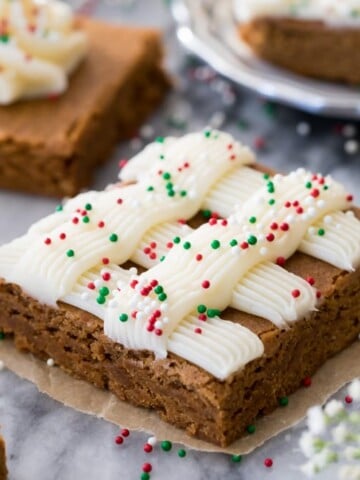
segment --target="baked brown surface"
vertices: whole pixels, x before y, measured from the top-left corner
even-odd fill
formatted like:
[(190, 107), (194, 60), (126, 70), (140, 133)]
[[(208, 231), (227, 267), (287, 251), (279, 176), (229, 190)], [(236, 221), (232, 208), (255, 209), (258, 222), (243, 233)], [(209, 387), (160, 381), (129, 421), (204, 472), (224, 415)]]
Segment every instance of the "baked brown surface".
[(161, 67), (162, 49), (159, 34), (152, 30), (116, 26), (81, 18), (82, 27), (88, 34), (90, 45), (87, 57), (71, 78), (68, 90), (56, 99), (31, 100), (0, 108), (0, 187), (56, 196), (71, 196), (90, 183), (94, 168), (108, 157), (119, 139), (131, 136), (162, 99), (169, 86), (169, 81)]
[(3, 438), (0, 434), (0, 480), (6, 480), (7, 476), (6, 458), (5, 443)]
[(300, 74), (327, 80), (344, 82), (354, 84), (360, 84), (360, 29), (352, 28), (332, 28), (320, 22), (285, 18), (260, 17), (248, 23), (239, 26), (240, 36), (247, 42), (259, 57)]
[[(18, 286), (0, 280), (0, 328), (14, 336), (16, 346), (19, 350), (28, 351), (43, 359), (53, 358), (60, 367), (69, 373), (115, 393), (119, 398), (140, 406), (156, 409), (162, 419), (186, 430), (190, 434), (224, 447), (246, 433), (246, 427), (258, 417), (275, 409), (281, 397), (288, 395), (300, 387), (304, 378), (313, 374), (326, 360), (353, 342), (360, 334), (360, 269), (352, 273), (344, 272), (321, 261), (297, 252), (285, 265), (288, 270), (304, 278), (311, 276), (315, 279), (315, 287), (321, 292), (322, 300), (318, 310), (305, 319), (297, 321), (288, 330), (280, 330), (269, 321), (231, 309), (225, 311), (223, 317), (246, 326), (259, 335), (265, 346), (265, 352), (262, 357), (251, 362), (243, 369), (225, 381), (220, 381), (202, 369), (171, 353), (166, 359), (155, 361), (152, 352), (129, 350), (114, 342), (104, 335), (102, 322), (92, 315), (69, 305), (61, 304), (57, 310), (44, 305), (24, 294)], [(360, 219), (360, 208), (355, 213)]]

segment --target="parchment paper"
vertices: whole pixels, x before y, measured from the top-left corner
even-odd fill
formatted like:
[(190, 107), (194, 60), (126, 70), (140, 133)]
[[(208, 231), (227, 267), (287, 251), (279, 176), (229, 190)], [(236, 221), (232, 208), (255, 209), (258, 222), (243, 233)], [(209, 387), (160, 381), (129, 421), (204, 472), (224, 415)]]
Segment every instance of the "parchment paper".
[(360, 376), (360, 342), (356, 342), (350, 347), (327, 362), (312, 379), (312, 385), (308, 388), (301, 388), (294, 394), (289, 397), (289, 405), (285, 407), (280, 407), (271, 414), (256, 421), (256, 433), (246, 436), (226, 448), (221, 448), (188, 436), (184, 432), (161, 421), (155, 412), (141, 408), (137, 408), (119, 400), (110, 392), (101, 390), (83, 381), (74, 379), (57, 367), (50, 367), (45, 363), (28, 354), (18, 352), (11, 340), (2, 340), (0, 344), (0, 358), (8, 368), (24, 379), (32, 381), (40, 391), (47, 394), (54, 399), (66, 405), (85, 413), (97, 416), (125, 428), (144, 431), (155, 435), (158, 439), (181, 443), (190, 448), (208, 452), (221, 452), (231, 454), (245, 454), (249, 453), (269, 439), (282, 431), (299, 422), (306, 414), (307, 409), (313, 405), (322, 403), (346, 383)]

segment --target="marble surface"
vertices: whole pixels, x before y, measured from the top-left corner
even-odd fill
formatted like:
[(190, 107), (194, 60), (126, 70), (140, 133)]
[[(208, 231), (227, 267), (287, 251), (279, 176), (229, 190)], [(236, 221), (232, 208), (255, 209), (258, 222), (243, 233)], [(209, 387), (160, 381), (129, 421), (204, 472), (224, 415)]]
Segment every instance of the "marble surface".
[[(11, 480), (123, 480), (140, 478), (144, 461), (152, 464), (151, 480), (181, 480), (186, 477), (192, 480), (242, 479), (251, 480), (271, 478), (275, 480), (288, 479), (299, 480), (305, 478), (298, 468), (305, 460), (297, 446), (302, 424), (273, 439), (239, 463), (233, 463), (229, 456), (188, 451), (185, 458), (179, 458), (177, 452), (180, 446), (174, 445), (171, 452), (165, 453), (157, 446), (151, 454), (144, 454), (143, 446), (149, 435), (139, 432), (132, 432), (122, 445), (116, 445), (114, 440), (120, 428), (106, 422), (74, 411), (39, 393), (34, 386), (4, 369), (0, 374), (0, 421), (8, 446), (8, 460)], [(161, 109), (139, 133), (138, 137), (121, 146), (110, 162), (99, 170), (94, 186), (99, 189), (116, 178), (119, 158), (127, 158), (138, 151), (144, 143), (158, 134), (178, 134), (210, 124), (228, 130), (238, 138), (256, 149), (260, 162), (287, 172), (301, 165), (325, 173), (331, 173), (353, 191), (359, 203), (360, 170), (359, 133), (360, 125), (353, 122), (316, 118), (282, 106), (267, 103), (247, 91), (242, 90), (215, 76), (211, 70), (184, 55), (175, 38), (173, 25), (165, 3), (159, 0), (119, 1), (100, 5), (92, 1), (92, 12), (99, 17), (136, 24), (156, 26), (163, 30), (167, 51), (167, 65), (175, 76), (176, 88)], [(32, 222), (53, 210), (57, 201), (0, 191), (0, 244), (5, 242), (24, 232)], [(316, 478), (337, 478), (335, 467)], [(262, 461), (269, 456), (275, 462), (272, 468), (265, 468)], [(343, 399), (344, 393), (339, 392), (338, 397)]]

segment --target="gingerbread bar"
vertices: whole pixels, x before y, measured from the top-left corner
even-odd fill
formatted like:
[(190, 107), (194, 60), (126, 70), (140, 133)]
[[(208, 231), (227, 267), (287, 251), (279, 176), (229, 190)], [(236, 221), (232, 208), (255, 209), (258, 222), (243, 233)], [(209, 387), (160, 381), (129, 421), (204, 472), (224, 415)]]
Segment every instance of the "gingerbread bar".
[[(77, 30), (87, 36), (88, 52), (76, 52), (76, 61), (81, 53), (84, 57), (69, 78), (68, 87), (58, 66), (36, 58), (31, 60), (30, 54), (23, 60), (25, 64), (17, 75), (15, 84), (5, 76), (6, 72), (0, 72), (0, 82), (4, 80), (4, 89), (0, 95), (0, 128), (0, 187), (54, 196), (71, 196), (90, 183), (95, 167), (107, 159), (119, 140), (130, 137), (159, 103), (168, 89), (169, 81), (161, 66), (163, 52), (159, 34), (155, 31), (108, 24), (84, 18), (78, 20)], [(7, 36), (2, 48), (12, 48), (11, 38), (15, 35), (15, 27)], [(28, 48), (26, 44), (23, 51), (10, 51), (15, 56), (24, 55)], [(72, 68), (75, 61), (72, 57), (67, 62)], [(43, 8), (58, 2), (53, 0)], [(0, 49), (0, 60), (3, 65), (2, 51)]]
[(300, 169), (286, 176), (275, 175), (254, 164), (253, 154), (224, 132), (206, 130), (180, 139), (160, 138), (128, 163), (121, 173), (122, 184), (102, 192), (88, 192), (68, 201), (53, 214), (34, 225), (27, 234), (0, 248), (0, 327), (14, 336), (16, 347), (45, 359), (50, 357), (67, 372), (113, 392), (120, 398), (140, 406), (155, 409), (163, 419), (202, 439), (225, 446), (245, 434), (257, 417), (273, 410), (281, 398), (293, 392), (330, 357), (350, 345), (360, 333), (360, 272), (360, 211), (352, 208), (352, 198), (336, 180)]
[(346, 6), (341, 2), (320, 2), (316, 1), (308, 2), (274, 2), (265, 2), (261, 5), (251, 0), (235, 0), (235, 7), (239, 21), (239, 32), (242, 38), (254, 51), (261, 58), (299, 74), (326, 80), (356, 84), (360, 83), (360, 22), (360, 11), (356, 11), (350, 4)]
[(6, 480), (7, 476), (6, 457), (5, 444), (4, 440), (2, 436), (0, 436), (0, 480)]

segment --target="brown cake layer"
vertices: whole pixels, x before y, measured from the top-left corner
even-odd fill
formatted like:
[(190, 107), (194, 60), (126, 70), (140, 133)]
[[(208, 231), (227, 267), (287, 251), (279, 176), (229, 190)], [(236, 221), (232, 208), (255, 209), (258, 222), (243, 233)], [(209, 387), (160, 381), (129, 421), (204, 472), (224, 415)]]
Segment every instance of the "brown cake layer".
[(0, 187), (56, 196), (71, 196), (90, 183), (95, 167), (109, 157), (118, 140), (131, 136), (159, 103), (168, 89), (169, 81), (161, 67), (162, 48), (159, 34), (153, 30), (128, 28), (84, 19), (81, 26), (88, 34), (90, 44), (88, 55), (71, 78), (68, 90), (56, 99), (47, 99), (24, 101), (0, 108)]
[(332, 81), (339, 81), (354, 84), (360, 84), (360, 28), (335, 28), (320, 22), (286, 18), (266, 17), (260, 17), (250, 22), (239, 26), (239, 30), (242, 37), (252, 48), (257, 55), (268, 61), (303, 75), (309, 76)]
[(5, 443), (3, 437), (0, 436), (0, 480), (6, 480), (7, 476), (6, 457)]
[[(269, 321), (231, 309), (225, 311), (221, 317), (244, 325), (260, 336), (265, 345), (265, 352), (262, 357), (253, 361), (225, 381), (220, 381), (202, 369), (171, 353), (166, 359), (155, 361), (152, 352), (129, 350), (107, 338), (103, 333), (102, 321), (90, 314), (74, 307), (62, 304), (56, 309), (44, 305), (24, 294), (18, 286), (0, 280), (0, 326), (5, 332), (14, 334), (17, 349), (31, 352), (43, 359), (53, 358), (60, 367), (74, 376), (84, 379), (101, 388), (109, 389), (120, 398), (140, 406), (156, 409), (163, 420), (184, 429), (190, 434), (219, 445), (226, 446), (246, 433), (246, 427), (258, 417), (275, 409), (281, 397), (288, 395), (300, 387), (303, 379), (313, 374), (327, 359), (345, 348), (357, 338), (360, 332), (360, 269), (352, 273), (344, 272), (321, 261), (297, 252), (285, 265), (288, 270), (304, 278), (311, 276), (315, 279), (315, 286), (323, 296), (318, 311), (311, 313), (308, 318), (297, 321), (288, 330), (280, 330)], [(360, 210), (356, 210), (356, 214), (360, 219)]]

